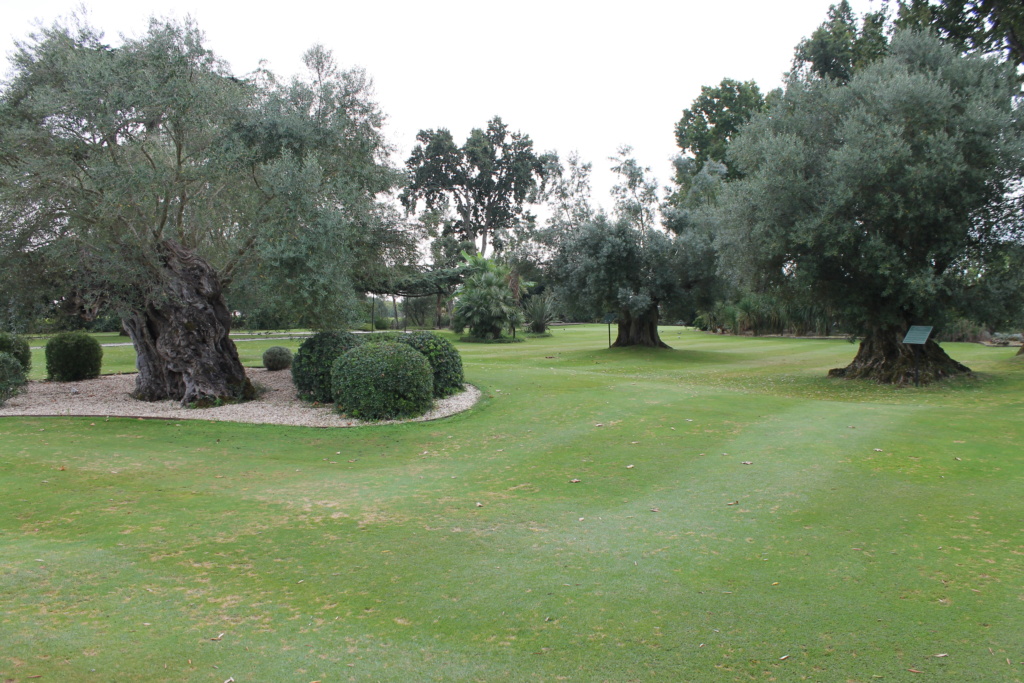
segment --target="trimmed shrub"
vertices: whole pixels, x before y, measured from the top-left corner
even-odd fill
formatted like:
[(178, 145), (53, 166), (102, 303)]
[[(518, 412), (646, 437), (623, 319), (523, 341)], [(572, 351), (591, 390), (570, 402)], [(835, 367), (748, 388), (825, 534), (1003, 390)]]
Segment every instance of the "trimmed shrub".
[(24, 338), (10, 333), (0, 332), (0, 353), (6, 353), (11, 355), (20, 362), (26, 378), (29, 374), (31, 369), (31, 350), (28, 342)]
[(100, 374), (103, 352), (101, 345), (95, 338), (84, 332), (76, 331), (57, 334), (47, 342), (45, 349), (47, 376), (49, 380), (67, 382), (96, 378)]
[(263, 365), (268, 371), (277, 371), (287, 369), (292, 366), (293, 359), (293, 355), (290, 349), (280, 346), (272, 346), (265, 350), (262, 357)]
[(400, 337), (404, 336), (404, 333), (395, 331), (385, 331), (383, 332), (375, 332), (371, 334), (361, 335), (359, 339), (361, 343), (370, 343), (391, 342), (398, 341)]
[(440, 398), (450, 396), (462, 390), (464, 380), (462, 360), (458, 351), (448, 340), (426, 331), (420, 331), (397, 335), (395, 340), (401, 343), (409, 345), (424, 355), (432, 368), (434, 398)]
[(338, 411), (359, 419), (378, 420), (422, 416), (433, 404), (433, 375), (431, 367), (425, 356), (408, 345), (394, 342), (382, 342), (362, 345), (350, 350), (335, 361), (332, 372), (333, 395)]
[(304, 341), (294, 355), (292, 363), (292, 375), (299, 397), (306, 400), (324, 403), (332, 401), (331, 384), (331, 372), (334, 361), (347, 351), (359, 345), (360, 341), (354, 334), (344, 331), (324, 331), (315, 334)]
[(10, 398), (19, 392), (26, 382), (26, 375), (23, 367), (20, 361), (12, 354), (5, 352), (0, 352), (0, 407)]

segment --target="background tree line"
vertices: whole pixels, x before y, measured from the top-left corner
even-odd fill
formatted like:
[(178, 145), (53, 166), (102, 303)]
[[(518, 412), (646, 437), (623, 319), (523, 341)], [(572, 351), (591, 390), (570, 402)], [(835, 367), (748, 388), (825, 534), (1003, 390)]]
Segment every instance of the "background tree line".
[[(833, 6), (821, 26), (798, 45), (783, 88), (764, 94), (755, 82), (729, 79), (704, 87), (675, 127), (678, 150), (671, 186), (663, 189), (625, 146), (610, 162), (618, 178), (610, 210), (592, 206), (589, 162), (534, 149), (531, 138), (495, 117), (458, 144), (447, 129), (422, 130), (403, 170), (392, 166), (368, 76), (338, 67), (329, 52), (316, 46), (305, 55), (306, 75), (285, 79), (266, 71), (236, 77), (209, 51), (195, 25), (154, 20), (144, 36), (113, 47), (86, 24), (57, 24), (18, 44), (13, 74), (0, 95), (0, 280), (9, 321), (54, 304), (85, 319), (116, 318), (130, 335), (140, 358), (137, 397), (194, 401), (238, 399), (251, 391), (228, 335), (236, 310), (254, 321), (269, 319), (329, 329), (367, 319), (359, 303), (368, 294), (384, 297), (397, 320), (397, 296), (417, 321), (454, 319), (491, 338), (525, 323), (524, 309), (537, 305), (540, 319), (616, 320), (616, 345), (662, 346), (657, 323), (668, 318), (736, 332), (844, 333), (864, 339), (854, 363), (835, 374), (905, 382), (908, 351), (898, 340), (910, 323), (949, 327), (960, 317), (991, 327), (1021, 325), (1020, 183), (1023, 157), (1020, 101), (1021, 11), (1016, 3), (908, 0), (856, 18), (846, 1)], [(928, 372), (936, 378), (966, 370), (934, 345), (927, 346)]]

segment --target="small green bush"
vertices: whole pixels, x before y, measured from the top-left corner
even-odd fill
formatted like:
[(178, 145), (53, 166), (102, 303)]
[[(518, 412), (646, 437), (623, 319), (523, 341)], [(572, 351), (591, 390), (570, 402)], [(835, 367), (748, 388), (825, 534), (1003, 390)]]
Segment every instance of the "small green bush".
[(348, 331), (324, 331), (315, 334), (304, 341), (294, 355), (292, 363), (292, 376), (299, 396), (305, 400), (325, 403), (332, 401), (331, 384), (331, 372), (334, 361), (344, 353), (360, 344), (359, 338)]
[(10, 398), (19, 392), (26, 382), (26, 374), (20, 361), (12, 354), (5, 352), (0, 352), (0, 407)]
[(377, 318), (374, 322), (375, 330), (386, 330), (391, 329), (392, 325), (390, 318)]
[(66, 382), (90, 379), (100, 376), (103, 352), (101, 345), (95, 338), (84, 332), (77, 331), (58, 333), (47, 342), (45, 349), (47, 376), (49, 380)]
[(393, 331), (385, 331), (383, 332), (375, 332), (371, 334), (360, 335), (359, 339), (363, 343), (369, 343), (392, 342), (397, 341), (400, 337), (405, 335), (401, 332)]
[(406, 334), (398, 334), (395, 340), (399, 342), (410, 346), (423, 354), (431, 365), (433, 376), (434, 398), (440, 398), (450, 396), (462, 390), (464, 379), (462, 360), (458, 351), (448, 340), (426, 331), (419, 331)]
[(277, 371), (287, 369), (292, 366), (293, 359), (293, 355), (290, 349), (280, 346), (271, 346), (262, 355), (263, 366), (269, 371)]
[(20, 362), (26, 378), (29, 374), (31, 369), (31, 350), (28, 342), (20, 336), (4, 332), (0, 332), (0, 353), (6, 353), (11, 355)]
[(554, 298), (548, 293), (531, 297), (523, 304), (523, 309), (526, 319), (529, 324), (529, 331), (535, 334), (544, 334), (547, 330), (554, 317)]
[(433, 404), (433, 375), (431, 367), (425, 356), (408, 345), (394, 342), (382, 342), (362, 345), (350, 350), (335, 361), (332, 372), (333, 397), (338, 410), (352, 417), (368, 420), (394, 419), (419, 416), (426, 412)]

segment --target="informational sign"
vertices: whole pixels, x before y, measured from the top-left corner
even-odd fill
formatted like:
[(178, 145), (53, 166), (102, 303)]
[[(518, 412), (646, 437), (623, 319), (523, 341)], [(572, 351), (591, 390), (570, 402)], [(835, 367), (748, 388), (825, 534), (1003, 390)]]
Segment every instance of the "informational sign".
[(902, 343), (909, 345), (924, 345), (927, 341), (933, 329), (933, 326), (911, 326), (907, 332)]
[(915, 386), (920, 386), (919, 369), (919, 360), (922, 353), (922, 348), (926, 343), (933, 329), (933, 326), (911, 326), (905, 336), (902, 343), (905, 345), (914, 345), (915, 352), (914, 357)]

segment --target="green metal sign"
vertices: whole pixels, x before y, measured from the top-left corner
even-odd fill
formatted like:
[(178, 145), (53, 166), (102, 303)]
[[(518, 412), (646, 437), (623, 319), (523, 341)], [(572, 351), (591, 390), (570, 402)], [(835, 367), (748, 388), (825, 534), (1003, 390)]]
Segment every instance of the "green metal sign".
[(909, 345), (924, 345), (927, 341), (933, 329), (933, 326), (911, 326), (907, 332), (902, 343)]

